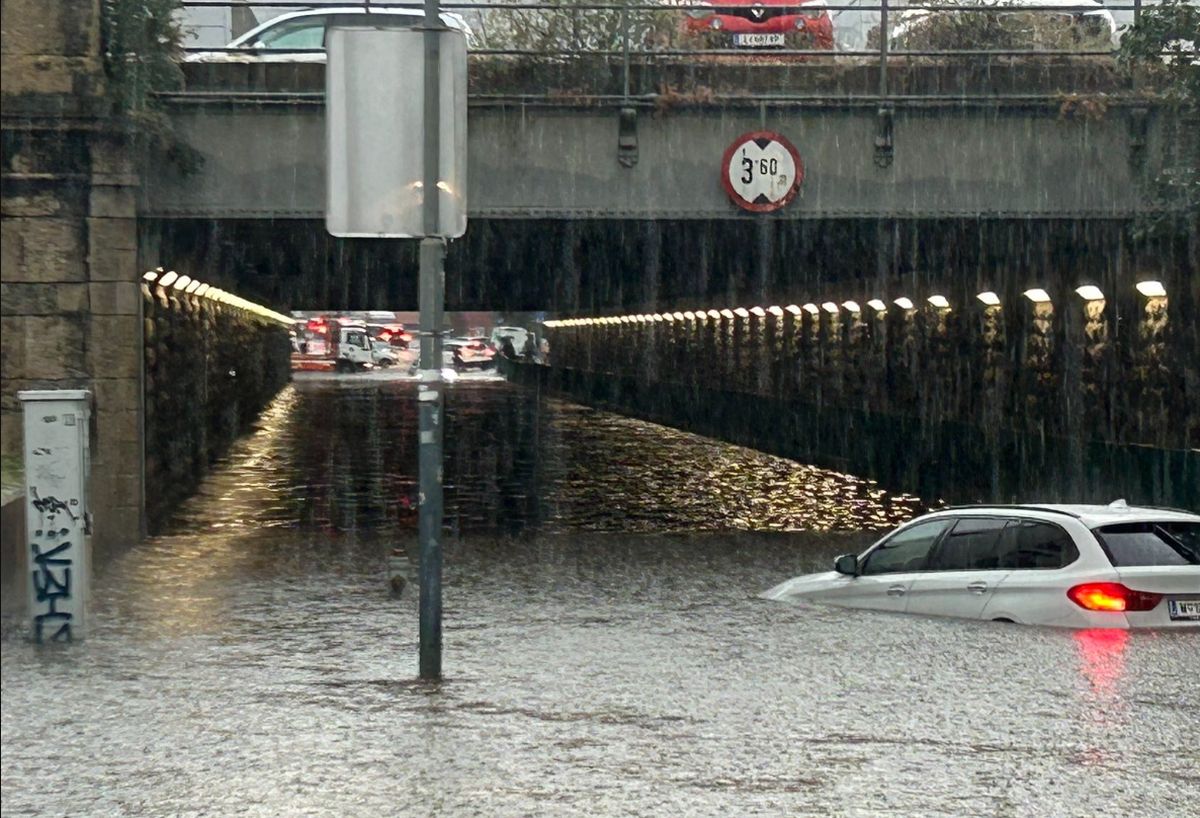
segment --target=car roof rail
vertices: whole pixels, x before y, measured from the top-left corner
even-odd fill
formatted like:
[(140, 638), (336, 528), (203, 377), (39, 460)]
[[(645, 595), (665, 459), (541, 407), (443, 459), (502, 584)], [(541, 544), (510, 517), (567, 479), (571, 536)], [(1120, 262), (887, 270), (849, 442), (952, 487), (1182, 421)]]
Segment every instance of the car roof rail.
[(991, 509), (1010, 510), (1019, 510), (1060, 514), (1080, 520), (1083, 516), (1076, 512), (1060, 508), (1044, 506), (1021, 504), (974, 504), (972, 505), (960, 505), (944, 507), (933, 511), (963, 511), (967, 510), (984, 511)]

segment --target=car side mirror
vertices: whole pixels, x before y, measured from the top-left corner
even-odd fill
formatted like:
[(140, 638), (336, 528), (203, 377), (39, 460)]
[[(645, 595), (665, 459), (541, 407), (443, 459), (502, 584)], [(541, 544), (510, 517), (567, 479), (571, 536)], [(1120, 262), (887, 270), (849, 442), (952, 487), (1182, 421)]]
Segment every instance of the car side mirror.
[(850, 576), (858, 576), (858, 560), (856, 554), (846, 554), (840, 556), (835, 560), (834, 569), (837, 573)]

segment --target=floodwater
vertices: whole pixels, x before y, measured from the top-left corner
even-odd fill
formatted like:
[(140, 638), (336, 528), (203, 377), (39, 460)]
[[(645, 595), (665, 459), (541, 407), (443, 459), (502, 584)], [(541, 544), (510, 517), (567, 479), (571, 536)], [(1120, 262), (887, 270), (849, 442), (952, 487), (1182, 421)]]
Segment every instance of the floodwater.
[(104, 559), (96, 569), (92, 636), (66, 649), (38, 649), (24, 641), (11, 587), (6, 589), (2, 664), (2, 807), (6, 815), (837, 816), (993, 816), (1190, 815), (1200, 802), (1200, 651), (1194, 634), (1071, 632), (770, 603), (754, 596), (789, 575), (817, 569), (926, 505), (851, 478), (491, 383), (459, 382), (450, 393), (448, 411), (445, 683), (416, 684), (416, 600), (411, 587), (397, 600), (385, 591), (385, 556), (394, 544), (415, 553), (408, 503), (416, 455), (412, 383), (308, 378), (287, 391), (160, 536)]

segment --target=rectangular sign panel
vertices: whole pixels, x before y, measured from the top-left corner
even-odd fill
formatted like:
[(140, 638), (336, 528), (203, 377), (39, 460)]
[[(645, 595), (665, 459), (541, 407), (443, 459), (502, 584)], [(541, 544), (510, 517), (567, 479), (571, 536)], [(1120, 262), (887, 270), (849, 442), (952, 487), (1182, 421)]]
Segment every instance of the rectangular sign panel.
[[(391, 25), (330, 27), (327, 37), (326, 107), (327, 189), (326, 226), (331, 235), (342, 237), (413, 238), (425, 236), (423, 215), (424, 87), (424, 31), (398, 26), (385, 15), (377, 15)], [(440, 38), (440, 135), (439, 228), (433, 235), (457, 239), (466, 231), (467, 45), (463, 32), (453, 29), (435, 34)]]

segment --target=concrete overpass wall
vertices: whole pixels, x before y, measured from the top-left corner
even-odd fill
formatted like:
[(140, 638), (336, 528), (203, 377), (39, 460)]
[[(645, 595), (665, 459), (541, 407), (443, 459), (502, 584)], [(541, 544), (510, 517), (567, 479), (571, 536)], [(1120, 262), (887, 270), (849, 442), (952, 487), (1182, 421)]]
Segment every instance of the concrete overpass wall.
[[(740, 133), (761, 129), (779, 130), (797, 144), (807, 171), (798, 199), (771, 218), (794, 219), (882, 217), (1123, 218), (1144, 209), (1143, 190), (1161, 168), (1163, 117), (1158, 111), (1115, 104), (1100, 118), (1062, 114), (1062, 102), (1031, 102), (926, 100), (895, 104), (891, 163), (876, 163), (880, 118), (876, 103), (785, 104), (781, 103), (701, 105), (639, 110), (636, 122), (636, 163), (628, 168), (618, 161), (618, 117), (616, 108), (560, 105), (472, 105), (469, 123), (469, 208), (475, 218), (536, 218), (737, 219), (746, 216), (730, 203), (720, 184), (719, 168), (723, 151)], [(182, 141), (202, 160), (190, 174), (166, 167), (149, 182), (141, 209), (145, 215), (170, 218), (323, 218), (324, 206), (324, 107), (319, 97), (174, 97), (171, 118)]]

